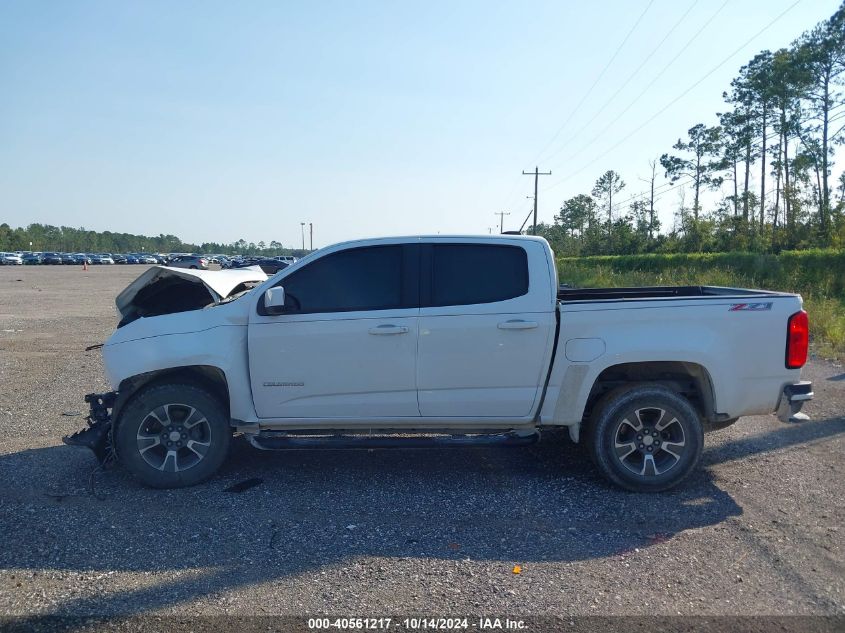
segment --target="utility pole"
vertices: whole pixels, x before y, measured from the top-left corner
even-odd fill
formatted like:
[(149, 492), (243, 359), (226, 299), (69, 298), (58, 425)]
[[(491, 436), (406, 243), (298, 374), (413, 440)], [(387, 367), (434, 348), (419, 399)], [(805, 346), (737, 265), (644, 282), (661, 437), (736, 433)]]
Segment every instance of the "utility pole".
[(310, 251), (313, 251), (313, 223), (309, 222), (310, 240)]
[(499, 215), (500, 217), (500, 224), (499, 226), (500, 230), (500, 234), (504, 233), (503, 224), (503, 217), (506, 215), (510, 215), (510, 212), (494, 212), (494, 215)]
[(303, 252), (305, 251), (304, 230), (305, 222), (301, 222), (302, 243), (302, 250)]
[(522, 175), (535, 175), (534, 194), (534, 200), (533, 219), (534, 219), (532, 231), (532, 235), (536, 235), (537, 225), (537, 206), (538, 184), (539, 175), (551, 175), (552, 171), (546, 172), (539, 172), (539, 168), (535, 166), (535, 172), (530, 172), (522, 171)]

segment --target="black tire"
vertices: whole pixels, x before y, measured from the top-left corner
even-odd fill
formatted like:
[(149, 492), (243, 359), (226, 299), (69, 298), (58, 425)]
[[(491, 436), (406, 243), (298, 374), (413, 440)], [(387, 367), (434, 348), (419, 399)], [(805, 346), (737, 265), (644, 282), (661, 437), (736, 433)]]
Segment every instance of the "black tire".
[(203, 388), (190, 384), (163, 384), (144, 388), (130, 400), (120, 414), (114, 433), (114, 441), (119, 461), (142, 483), (153, 488), (175, 488), (195, 485), (211, 477), (226, 459), (232, 434), (226, 410), (219, 400)]
[(197, 266), (196, 265), (192, 265), (188, 268), (191, 269), (197, 269)]
[(590, 418), (585, 440), (593, 461), (605, 477), (620, 487), (637, 492), (655, 492), (667, 490), (677, 485), (696, 468), (700, 460), (703, 447), (703, 426), (698, 412), (684, 397), (662, 385), (633, 385), (612, 391), (601, 400)]

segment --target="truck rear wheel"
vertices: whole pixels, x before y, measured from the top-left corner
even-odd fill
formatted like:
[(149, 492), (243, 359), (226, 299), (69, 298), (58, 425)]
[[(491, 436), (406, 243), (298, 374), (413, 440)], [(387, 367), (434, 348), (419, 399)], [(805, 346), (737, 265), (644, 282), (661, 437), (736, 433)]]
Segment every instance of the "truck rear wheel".
[(145, 485), (156, 488), (174, 488), (194, 485), (207, 479), (217, 471), (227, 456), (231, 437), (231, 428), (223, 405), (212, 395), (200, 387), (189, 384), (167, 384), (148, 387), (136, 394), (121, 412), (115, 431), (114, 439), (119, 460), (136, 477)]
[(699, 464), (703, 446), (703, 427), (699, 414), (684, 397), (661, 385), (639, 385), (616, 390), (608, 394), (597, 406), (590, 420), (586, 440), (593, 460), (604, 476), (617, 485), (634, 492), (654, 492), (666, 490), (679, 484)]

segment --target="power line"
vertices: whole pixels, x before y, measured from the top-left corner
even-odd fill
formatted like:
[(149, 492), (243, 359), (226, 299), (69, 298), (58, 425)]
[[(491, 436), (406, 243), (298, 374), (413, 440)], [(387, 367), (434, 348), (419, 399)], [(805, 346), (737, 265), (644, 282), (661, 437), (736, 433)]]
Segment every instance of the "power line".
[[(693, 176), (686, 175), (680, 177), (677, 183), (670, 181), (656, 187), (654, 194), (654, 200), (656, 201), (675, 190), (688, 186), (696, 180)], [(620, 209), (627, 204), (640, 199), (646, 199), (648, 195), (648, 191), (641, 191), (613, 204), (610, 208), (614, 211)], [(779, 132), (773, 131), (766, 135), (766, 140), (769, 141), (776, 138), (780, 141), (781, 135)], [(770, 198), (778, 191), (777, 187), (769, 189), (766, 193), (766, 198)], [(801, 138), (796, 134), (787, 138), (787, 143)], [(754, 147), (759, 147), (759, 141)], [(750, 187), (748, 192), (751, 193)]]
[[(665, 183), (655, 188), (655, 201), (661, 196), (668, 192), (686, 185), (695, 180), (688, 176), (689, 180), (676, 184), (671, 182)], [(640, 192), (629, 197), (612, 205), (612, 210), (617, 210), (623, 207), (625, 204), (646, 196), (646, 192)], [(665, 191), (658, 191), (661, 189), (665, 189)]]
[[(687, 181), (676, 184), (661, 192), (655, 194), (654, 199), (656, 201), (675, 190), (687, 185), (691, 181)], [(611, 206), (615, 209), (619, 208), (627, 202), (634, 200), (638, 198), (646, 199), (647, 195), (644, 191), (639, 193)], [(528, 215), (519, 232), (521, 232), (531, 215), (530, 210)], [(660, 187), (667, 187), (666, 183)]]
[[(605, 102), (580, 129), (586, 129), (615, 99), (662, 46), (671, 35), (684, 20), (698, 3), (699, 0), (694, 0), (687, 10), (680, 18), (670, 29), (654, 49), (647, 55), (636, 69), (629, 75), (627, 79)], [(701, 28), (667, 66), (663, 69), (646, 89), (647, 90), (684, 51), (722, 9), (726, 5), (728, 0), (725, 2), (710, 19)], [(577, 135), (573, 136), (552, 154), (548, 156), (546, 160), (550, 160), (561, 153)], [(642, 92), (638, 99), (642, 96)], [(618, 116), (614, 121), (618, 120)]]
[[(679, 178), (684, 178), (687, 179), (672, 187), (658, 194), (662, 195), (670, 191), (692, 183), (696, 180), (693, 176), (686, 175)], [(626, 199), (612, 205), (613, 210), (616, 210), (626, 203), (632, 201), (641, 196), (645, 196), (645, 192), (640, 192), (639, 194), (635, 194)], [(779, 132), (773, 131), (766, 135), (766, 141), (768, 142), (776, 138), (780, 141), (781, 135)], [(671, 181), (656, 187), (655, 191), (675, 184)], [(787, 142), (793, 141), (796, 139), (801, 139), (799, 135), (795, 134), (787, 138)], [(761, 143), (755, 143), (755, 148), (760, 146)]]
[[(538, 154), (533, 162), (537, 162), (544, 152), (551, 146), (581, 107), (618, 55), (645, 15), (653, 4), (654, 0), (650, 0), (631, 28), (617, 47), (610, 59), (596, 78), (588, 90), (561, 126)], [(519, 179), (516, 179), (505, 199), (506, 205), (510, 204), (517, 190)]]
[[(656, 200), (673, 190), (689, 185), (695, 181), (694, 176), (681, 176), (677, 185), (675, 182), (670, 181), (656, 187), (655, 190), (655, 200)], [(639, 192), (612, 205), (612, 210), (620, 210), (625, 204), (646, 196), (648, 192)], [(776, 138), (780, 139), (780, 133), (772, 131), (766, 135), (767, 142)], [(796, 134), (788, 138), (789, 142), (801, 137)], [(754, 146), (759, 146), (759, 143)]]
[[(681, 176), (686, 179), (681, 181), (676, 185), (671, 181), (657, 187), (655, 191), (656, 193), (654, 199), (657, 200), (674, 190), (694, 183), (695, 179), (693, 176)], [(645, 198), (648, 192), (639, 192), (641, 193), (631, 195), (630, 197), (612, 205), (613, 210), (617, 210), (627, 203), (635, 200), (638, 198)], [(772, 132), (767, 135), (767, 141), (776, 138), (780, 138), (779, 132)], [(800, 137), (793, 135), (786, 140), (792, 141)], [(769, 196), (778, 189), (773, 188), (765, 195)], [(662, 192), (657, 190), (669, 187)]]
[[(671, 181), (657, 186), (654, 191), (655, 195), (654, 199), (658, 200), (666, 194), (676, 189), (686, 186), (696, 181), (693, 176), (686, 175), (679, 177), (684, 179), (678, 185)], [(614, 211), (618, 210), (628, 203), (636, 200), (639, 198), (645, 198), (648, 193), (647, 191), (641, 191), (613, 204), (610, 208)], [(769, 145), (770, 150), (777, 147), (781, 140), (781, 133), (773, 130), (765, 134), (766, 144), (777, 139), (778, 143)], [(751, 145), (752, 154), (762, 149), (763, 145), (763, 140), (755, 140)], [(786, 138), (787, 143), (797, 140), (804, 141), (799, 134), (794, 134)], [(840, 119), (845, 118), (845, 111), (835, 116), (829, 120), (831, 122)], [(766, 192), (766, 197), (771, 197), (778, 189), (776, 187)], [(757, 165), (757, 160), (753, 159), (750, 164)], [(737, 160), (738, 163), (745, 163), (745, 160)], [(750, 186), (748, 192), (752, 192)], [(732, 178), (726, 179), (730, 182)], [(659, 191), (664, 188), (666, 191)], [(530, 198), (533, 196), (525, 196)]]
[[(654, 200), (656, 201), (660, 199), (670, 192), (689, 185), (696, 180), (692, 175), (681, 176), (678, 183), (670, 181), (656, 187), (654, 193)], [(645, 199), (648, 195), (648, 191), (641, 191), (611, 205), (611, 211), (617, 211), (627, 204), (640, 199)], [(767, 142), (777, 138), (780, 142), (781, 136), (780, 132), (772, 131), (766, 135)], [(772, 188), (766, 193), (766, 197), (772, 197), (778, 188)], [(797, 134), (787, 138), (787, 143), (801, 138)], [(762, 143), (756, 142), (755, 148), (759, 147)], [(751, 190), (749, 187), (749, 194)], [(533, 196), (526, 196), (530, 198)]]
[[(579, 154), (585, 149), (591, 146), (598, 140), (642, 98), (654, 85), (663, 75), (681, 56), (704, 31), (723, 10), (730, 0), (725, 0), (722, 4), (674, 56), (652, 79), (638, 95), (630, 102), (626, 106), (614, 119), (603, 128), (589, 141), (582, 146), (575, 154)], [(556, 156), (563, 148), (555, 154)]]
[(518, 186), (522, 179), (516, 178), (514, 181), (512, 186), (507, 195), (502, 199), (506, 201), (506, 206), (510, 206), (510, 204), (518, 190)]
[(667, 110), (699, 85), (761, 35), (777, 22), (787, 13), (802, 1), (797, 0), (765, 26), (757, 32), (679, 95), (604, 152), (589, 162), (585, 164), (578, 170), (568, 175), (552, 184), (543, 191), (547, 191), (558, 186), (586, 169), (627, 141), (648, 124)]
[[(656, 187), (654, 199), (657, 200), (664, 195), (676, 189), (686, 186), (693, 180), (690, 176), (689, 179), (678, 184), (675, 184), (671, 182)], [(637, 194), (633, 194), (627, 198), (611, 205), (611, 210), (619, 210), (627, 203), (629, 203), (638, 199), (647, 197), (647, 192), (638, 192)], [(660, 189), (666, 189), (663, 191), (657, 191)]]
[(537, 162), (543, 154), (554, 142), (579, 110), (616, 58), (645, 15), (653, 4), (654, 0), (650, 0), (645, 8), (639, 16), (616, 49), (611, 57), (589, 88), (561, 126), (539, 153), (533, 162)]

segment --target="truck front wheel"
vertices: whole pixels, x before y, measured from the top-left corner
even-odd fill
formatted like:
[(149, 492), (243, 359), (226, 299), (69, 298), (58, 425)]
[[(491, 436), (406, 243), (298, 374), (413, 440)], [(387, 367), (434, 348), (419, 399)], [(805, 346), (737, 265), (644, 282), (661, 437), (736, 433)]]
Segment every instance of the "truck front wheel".
[(145, 388), (133, 397), (123, 410), (117, 423), (114, 439), (119, 460), (137, 478), (145, 485), (156, 488), (172, 488), (190, 486), (204, 481), (216, 472), (227, 456), (231, 437), (231, 429), (223, 405), (212, 394), (197, 386), (189, 384), (163, 384)]
[(618, 389), (605, 396), (595, 409), (590, 419), (586, 440), (593, 460), (604, 476), (621, 487), (638, 492), (655, 492), (672, 488), (682, 481), (699, 463), (703, 446), (703, 426), (697, 411), (684, 397), (662, 385), (641, 385)]

